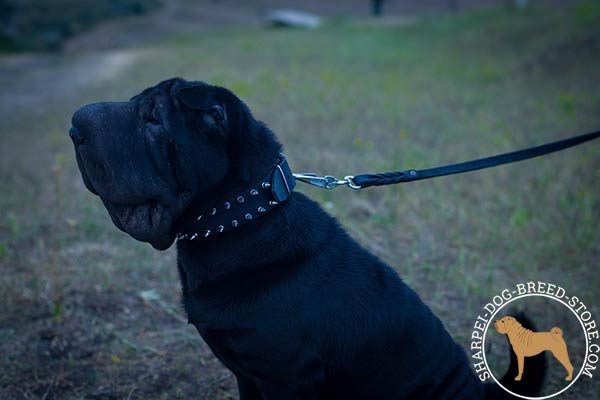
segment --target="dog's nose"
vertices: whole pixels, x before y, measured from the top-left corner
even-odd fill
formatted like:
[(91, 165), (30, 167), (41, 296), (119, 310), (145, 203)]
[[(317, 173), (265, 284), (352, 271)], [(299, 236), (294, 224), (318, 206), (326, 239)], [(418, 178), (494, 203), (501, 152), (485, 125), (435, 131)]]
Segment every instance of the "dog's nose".
[(69, 131), (69, 135), (75, 146), (77, 147), (84, 143), (85, 139), (81, 134), (77, 128), (73, 127), (71, 127)]
[(80, 130), (84, 130), (84, 128), (90, 125), (96, 119), (100, 118), (104, 110), (103, 103), (93, 103), (84, 106), (76, 110), (72, 117), (72, 126)]
[(82, 145), (86, 141), (86, 137), (88, 137), (98, 123), (99, 117), (101, 117), (103, 109), (102, 107), (102, 103), (94, 103), (82, 107), (75, 111), (71, 120), (72, 127), (69, 131), (69, 135), (76, 148)]

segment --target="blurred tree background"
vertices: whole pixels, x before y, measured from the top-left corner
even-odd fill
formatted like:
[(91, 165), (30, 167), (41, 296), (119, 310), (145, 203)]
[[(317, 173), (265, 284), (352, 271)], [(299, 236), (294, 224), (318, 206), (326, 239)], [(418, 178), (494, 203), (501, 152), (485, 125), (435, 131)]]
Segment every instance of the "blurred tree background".
[(103, 20), (130, 15), (139, 15), (156, 9), (161, 5), (161, 0), (0, 0), (0, 50), (4, 51), (29, 50), (57, 50), (66, 39), (89, 29)]

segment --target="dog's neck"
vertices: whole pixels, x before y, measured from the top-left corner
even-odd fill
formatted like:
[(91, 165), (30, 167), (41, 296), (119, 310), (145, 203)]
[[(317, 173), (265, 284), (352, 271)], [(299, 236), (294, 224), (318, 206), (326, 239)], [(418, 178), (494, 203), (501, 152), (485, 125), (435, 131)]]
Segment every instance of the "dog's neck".
[[(207, 238), (201, 237), (191, 241), (182, 239), (177, 242), (179, 270), (184, 291), (193, 290), (202, 285), (223, 280), (227, 275), (245, 273), (278, 263), (298, 251), (315, 251), (327, 238), (320, 239), (325, 230), (310, 225), (305, 215), (298, 211), (297, 200), (301, 195), (292, 193), (289, 199), (279, 204), (250, 223), (222, 234), (210, 234)], [(232, 152), (232, 160), (231, 171), (219, 185), (211, 191), (211, 195), (206, 198), (195, 201), (179, 221), (195, 220), (200, 213), (210, 210), (215, 201), (232, 198), (235, 200), (239, 193), (251, 190), (250, 185), (257, 183), (272, 170), (280, 155), (281, 147), (270, 130), (263, 124), (251, 118), (242, 124), (246, 126), (243, 138), (238, 138)], [(305, 236), (302, 247), (292, 241), (300, 236)], [(289, 235), (293, 219), (295, 235)]]
[(522, 326), (520, 323), (516, 322), (507, 333), (509, 340), (513, 345), (515, 342), (522, 343), (527, 341), (534, 332), (531, 330)]
[(301, 193), (293, 192), (287, 201), (257, 221), (229, 234), (207, 240), (193, 241), (178, 241), (178, 266), (184, 293), (229, 285), (233, 282), (241, 282), (246, 286), (259, 286), (258, 281), (263, 277), (275, 274), (293, 273), (299, 261), (315, 255), (327, 247), (333, 230), (339, 229), (335, 221), (316, 204)]
[(227, 108), (231, 110), (230, 121), (230, 128), (228, 132), (228, 156), (230, 160), (229, 170), (223, 179), (213, 187), (204, 189), (205, 191), (197, 194), (196, 198), (172, 228), (179, 240), (200, 240), (207, 239), (216, 235), (223, 236), (262, 217), (288, 198), (294, 187), (295, 182), (286, 160), (281, 152), (282, 148), (275, 136), (263, 123), (254, 119), (249, 110), (239, 99), (233, 97), (228, 100)]
[(523, 327), (522, 324), (516, 321), (515, 321), (511, 327), (510, 326), (510, 331), (506, 332), (510, 335), (511, 334), (515, 335), (518, 334), (524, 330), (528, 330), (528, 329)]

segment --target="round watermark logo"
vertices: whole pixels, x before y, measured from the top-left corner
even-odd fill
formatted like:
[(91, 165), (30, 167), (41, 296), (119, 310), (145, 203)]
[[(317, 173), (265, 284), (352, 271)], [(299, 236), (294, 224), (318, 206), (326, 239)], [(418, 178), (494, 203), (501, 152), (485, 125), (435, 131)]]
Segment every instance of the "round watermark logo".
[[(495, 381), (501, 388), (515, 396), (526, 399), (546, 399), (554, 397), (564, 392), (574, 385), (579, 379), (592, 378), (600, 360), (600, 337), (598, 326), (586, 304), (577, 296), (567, 293), (563, 287), (555, 284), (539, 281), (528, 281), (505, 289), (491, 298), (476, 318), (471, 336), (471, 357), (475, 371), (481, 381)], [(545, 373), (546, 377), (545, 381), (536, 398), (524, 392), (528, 384)], [(542, 353), (546, 354), (546, 364), (540, 359)]]

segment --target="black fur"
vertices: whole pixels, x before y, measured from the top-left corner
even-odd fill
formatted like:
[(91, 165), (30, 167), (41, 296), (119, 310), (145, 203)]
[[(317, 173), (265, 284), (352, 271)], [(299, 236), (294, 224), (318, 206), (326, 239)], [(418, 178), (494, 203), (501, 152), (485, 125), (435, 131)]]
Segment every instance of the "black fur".
[[(185, 309), (189, 318), (217, 356), (236, 376), (241, 399), (475, 399), (504, 396), (498, 388), (481, 384), (471, 370), (462, 348), (452, 340), (440, 321), (394, 271), (350, 238), (337, 222), (306, 196), (294, 192), (286, 202), (256, 221), (233, 232), (203, 240), (177, 242), (178, 260)], [(202, 83), (174, 79), (163, 82), (124, 103), (100, 103), (84, 107), (75, 113), (71, 133), (77, 152), (77, 160), (87, 187), (101, 197), (116, 225), (137, 239), (151, 243), (155, 248), (164, 249), (172, 244), (177, 227), (217, 199), (245, 190), (272, 169), (282, 148), (271, 131), (262, 123), (254, 119), (246, 106), (228, 90)]]

